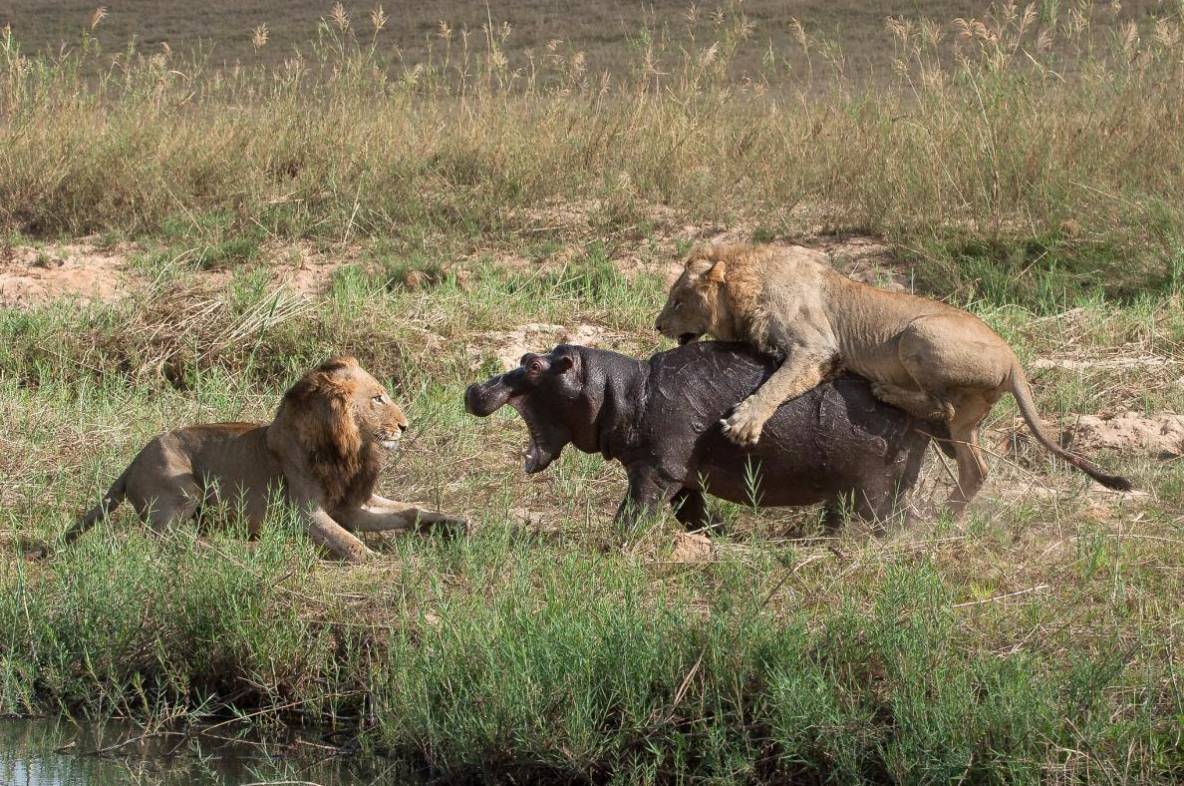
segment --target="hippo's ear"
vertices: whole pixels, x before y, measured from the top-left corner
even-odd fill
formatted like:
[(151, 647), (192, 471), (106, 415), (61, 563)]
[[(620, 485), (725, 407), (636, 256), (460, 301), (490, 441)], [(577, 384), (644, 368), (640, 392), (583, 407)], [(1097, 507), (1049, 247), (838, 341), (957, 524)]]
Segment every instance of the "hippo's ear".
[(551, 370), (556, 373), (560, 374), (565, 373), (573, 367), (574, 361), (570, 355), (560, 355), (551, 363)]

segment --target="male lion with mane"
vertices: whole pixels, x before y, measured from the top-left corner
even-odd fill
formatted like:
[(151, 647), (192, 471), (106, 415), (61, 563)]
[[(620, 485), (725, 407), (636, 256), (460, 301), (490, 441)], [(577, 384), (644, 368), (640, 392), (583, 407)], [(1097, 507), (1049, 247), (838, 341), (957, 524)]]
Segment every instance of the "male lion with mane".
[(950, 497), (950, 511), (959, 516), (985, 480), (986, 468), (977, 442), (980, 423), (1004, 392), (1013, 393), (1022, 416), (1040, 444), (1111, 489), (1130, 490), (1128, 479), (1106, 474), (1087, 460), (1063, 449), (1043, 431), (1023, 369), (1009, 345), (976, 316), (943, 303), (905, 293), (891, 293), (848, 278), (834, 270), (822, 253), (799, 247), (723, 246), (693, 251), (656, 321), (656, 330), (682, 344), (708, 333), (720, 340), (746, 342), (783, 360), (782, 365), (723, 421), (725, 433), (738, 444), (756, 445), (765, 423), (783, 401), (793, 399), (845, 368), (871, 380), (876, 397), (921, 418), (948, 423), (958, 466), (958, 486)]
[(303, 515), (311, 539), (347, 561), (360, 562), (372, 553), (350, 531), (408, 530), (420, 523), (466, 526), (464, 521), (376, 496), (373, 491), (387, 451), (395, 449), (408, 421), (381, 385), (350, 356), (330, 359), (301, 378), (285, 394), (271, 424), (225, 423), (195, 425), (156, 436), (141, 450), (95, 508), (82, 517), (65, 535), (66, 543), (74, 540), (126, 499), (130, 499), (139, 516), (157, 530), (194, 516), (202, 505), (223, 502), (240, 505), (252, 535), (256, 535), (277, 492)]

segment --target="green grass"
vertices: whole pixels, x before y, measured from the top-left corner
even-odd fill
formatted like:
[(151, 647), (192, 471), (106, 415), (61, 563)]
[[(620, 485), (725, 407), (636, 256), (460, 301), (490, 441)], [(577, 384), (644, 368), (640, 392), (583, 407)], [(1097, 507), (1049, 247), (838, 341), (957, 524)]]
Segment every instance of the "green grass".
[[(1184, 463), (1106, 452), (1097, 460), (1134, 478), (1141, 496), (1105, 496), (1028, 441), (1009, 440), (1016, 408), (1003, 400), (989, 417), (991, 478), (965, 523), (931, 514), (950, 490), (946, 469), (932, 458), (915, 497), (924, 517), (880, 536), (819, 530), (818, 513), (715, 503), (728, 525), (705, 563), (682, 558), (668, 516), (626, 533), (610, 523), (626, 482), (621, 468), (570, 449), (539, 477), (521, 475), (522, 423), (510, 412), (474, 419), (460, 406), (464, 386), (497, 371), (506, 336), (529, 324), (595, 327), (608, 347), (641, 356), (667, 346), (652, 329), (671, 259), (720, 228), (741, 239), (839, 244), (850, 233), (870, 233), (887, 246), (884, 274), (974, 311), (1005, 337), (1023, 359), (1148, 359), (1147, 366), (1054, 367), (1032, 374), (1041, 414), (1065, 426), (1079, 413), (1184, 411), (1182, 294), (1181, 67), (1177, 10), (1163, 7), (1159, 37), (1139, 6), (1139, 44), (1125, 46), (1107, 17), (1076, 30), (1068, 3), (1059, 6), (1053, 47), (1038, 43), (1050, 25), (996, 12), (978, 41), (930, 41), (921, 27), (875, 34), (879, 63), (902, 59), (902, 71), (876, 74), (874, 93), (815, 32), (847, 16), (819, 16), (804, 44), (782, 34), (759, 80), (743, 82), (768, 42), (735, 11), (694, 40), (650, 34), (664, 74), (644, 73), (644, 35), (628, 60), (619, 41), (605, 43), (620, 68), (608, 83), (575, 68), (568, 48), (530, 78), (513, 39), (425, 55), (413, 80), (369, 44), (357, 14), (352, 35), (328, 27), (299, 70), (266, 59), (236, 71), (181, 53), (109, 63), (117, 11), (82, 52), (29, 60), (38, 38), (23, 22), (0, 48), (0, 256), (7, 272), (29, 245), (46, 261), (77, 235), (127, 256), (127, 297), (115, 303), (31, 302), (0, 314), (0, 714), (133, 718), (147, 732), (193, 728), (244, 714), (265, 730), (292, 723), (347, 729), (363, 749), (437, 782), (969, 784), (1168, 784), (1184, 778), (1179, 607), (1184, 561)], [(465, 514), (479, 524), (471, 538), (369, 537), (378, 559), (356, 568), (323, 560), (282, 511), (249, 543), (229, 510), (157, 538), (123, 512), (67, 550), (56, 539), (152, 435), (188, 422), (268, 419), (287, 385), (326, 355), (351, 352), (390, 387), (412, 422), (405, 449), (383, 472), (381, 494)], [(285, 289), (276, 282), (307, 267), (325, 271), (323, 288)], [(760, 31), (780, 22), (760, 3), (743, 6)], [(919, 11), (965, 15), (975, 10), (920, 4)], [(846, 34), (874, 37), (865, 15)]]
[[(963, 529), (934, 518), (870, 539), (856, 529), (814, 541), (816, 513), (728, 507), (728, 536), (718, 535), (716, 562), (671, 563), (671, 522), (620, 533), (608, 522), (625, 482), (620, 469), (570, 450), (542, 477), (523, 479), (516, 452), (525, 434), (514, 416), (472, 419), (459, 406), (463, 386), (492, 368), (479, 351), (484, 333), (543, 318), (565, 324), (602, 319), (633, 326), (616, 346), (642, 354), (656, 343), (643, 329), (662, 292), (659, 278), (624, 279), (593, 249), (570, 267), (511, 273), (477, 261), (464, 286), (447, 277), (427, 289), (388, 288), (386, 270), (342, 272), (313, 311), (285, 313), (249, 341), (220, 348), (212, 341), (276, 296), (246, 271), (212, 299), (225, 305), (167, 346), (202, 346), (166, 375), (151, 361), (175, 311), (136, 300), (115, 306), (6, 312), (0, 361), (6, 430), (0, 468), (9, 482), (0, 529), (8, 532), (0, 580), (0, 713), (132, 717), (159, 729), (193, 728), (238, 712), (262, 721), (360, 726), (363, 746), (444, 781), (491, 776), (534, 781), (936, 783), (1168, 783), (1181, 774), (1174, 597), (1180, 592), (1180, 465), (1111, 457), (1153, 497), (1117, 507), (1072, 493), (1007, 501), (997, 490), (1031, 480), (1079, 490), (1084, 482), (1030, 447), (993, 464), (992, 481)], [(255, 543), (246, 543), (230, 512), (212, 513), (203, 528), (153, 538), (125, 511), (73, 547), (32, 563), (20, 556), (31, 543), (52, 542), (148, 436), (182, 422), (267, 418), (284, 386), (307, 364), (337, 348), (350, 349), (389, 383), (414, 424), (410, 444), (384, 475), (382, 493), (470, 514), (481, 526), (467, 539), (370, 538), (381, 557), (358, 569), (324, 562), (281, 514)], [(1054, 353), (1064, 340), (1104, 349), (1161, 322), (1161, 309), (1082, 301), (1083, 314), (1053, 330), (1030, 329), (1022, 310), (981, 311), (1026, 355)], [(1040, 380), (1042, 412), (1087, 411), (1127, 401), (1121, 387), (1096, 397), (1122, 371)], [(947, 491), (933, 466), (920, 494), (936, 503)], [(544, 515), (543, 527), (523, 528), (508, 511), (524, 507)], [(422, 323), (445, 340), (427, 344)], [(1160, 392), (1178, 408), (1178, 390)]]
[[(750, 238), (792, 237), (813, 226), (828, 231), (870, 231), (935, 262), (930, 280), (960, 270), (959, 295), (1056, 304), (1091, 287), (1126, 297), (1139, 290), (1179, 288), (1184, 196), (1173, 163), (1184, 155), (1177, 108), (1183, 103), (1178, 11), (1164, 5), (1158, 25), (1143, 17), (1116, 33), (1105, 12), (1063, 13), (1055, 25), (1000, 6), (980, 19), (979, 34), (962, 37), (957, 24), (898, 22), (876, 37), (893, 61), (874, 88), (835, 72), (820, 86), (801, 81), (781, 60), (808, 52), (822, 71), (843, 52), (810, 36), (765, 44), (753, 35), (746, 7), (738, 5), (693, 46), (660, 37), (616, 56), (633, 70), (605, 81), (559, 54), (530, 65), (495, 38), (473, 36), (456, 57), (433, 51), (394, 75), (361, 29), (326, 26), (316, 46), (286, 68), (249, 65), (228, 70), (184, 53), (133, 55), (114, 64), (90, 44), (41, 60), (28, 56), (19, 26), (0, 46), (0, 227), (39, 238), (100, 233), (186, 245), (197, 264), (220, 266), (253, 260), (266, 243), (306, 241), (328, 247), (381, 238), (408, 252), (473, 252), (497, 244), (519, 247), (592, 235), (608, 248), (645, 237), (675, 214), (693, 222), (750, 225)], [(774, 53), (761, 72), (741, 80), (730, 67), (752, 50)], [(976, 267), (990, 266), (1007, 281), (979, 281)]]
[[(794, 548), (760, 550), (685, 574), (656, 575), (644, 561), (518, 540), (497, 527), (462, 543), (400, 543), (381, 566), (339, 585), (341, 569), (315, 571), (312, 551), (292, 532), (278, 525), (249, 551), (221, 536), (200, 544), (184, 530), (161, 542), (138, 534), (89, 541), (32, 578), (17, 564), (0, 611), (0, 624), (23, 638), (20, 656), (5, 656), (0, 686), (4, 709), (26, 712), (62, 704), (94, 714), (138, 714), (164, 706), (191, 706), (190, 723), (214, 716), (232, 696), (240, 707), (296, 707), (307, 717), (329, 723), (364, 715), (374, 719), (367, 744), (443, 779), (465, 779), (487, 775), (527, 780), (661, 782), (688, 778), (713, 782), (945, 783), (962, 778), (971, 783), (1168, 782), (1182, 771), (1178, 744), (1180, 703), (1154, 637), (1126, 639), (1121, 604), (1100, 604), (1085, 648), (1056, 633), (1003, 654), (983, 649), (980, 630), (1017, 615), (952, 608), (959, 594), (926, 555), (890, 554), (871, 576), (835, 592), (825, 608), (800, 608), (773, 597), (804, 562)], [(1102, 535), (1081, 568), (1104, 585), (1111, 577), (1114, 546)], [(1035, 631), (1048, 622), (1041, 604), (1020, 615)], [(345, 592), (369, 587), (360, 603)]]

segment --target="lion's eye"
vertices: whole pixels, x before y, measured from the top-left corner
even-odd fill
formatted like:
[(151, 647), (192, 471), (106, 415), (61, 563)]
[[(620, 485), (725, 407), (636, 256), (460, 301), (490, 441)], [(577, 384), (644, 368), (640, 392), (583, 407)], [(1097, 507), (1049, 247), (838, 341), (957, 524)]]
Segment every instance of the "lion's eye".
[(681, 301), (675, 300), (672, 305), (672, 310), (675, 311), (679, 310), (682, 304)]
[(379, 394), (372, 397), (372, 401), (376, 403), (383, 403), (386, 394)]

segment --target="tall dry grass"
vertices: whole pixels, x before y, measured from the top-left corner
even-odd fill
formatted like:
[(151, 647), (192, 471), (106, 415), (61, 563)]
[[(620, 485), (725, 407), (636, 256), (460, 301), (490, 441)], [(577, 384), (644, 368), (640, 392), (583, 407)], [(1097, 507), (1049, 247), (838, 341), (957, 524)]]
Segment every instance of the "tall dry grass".
[[(369, 236), (494, 236), (544, 228), (537, 209), (561, 201), (590, 205), (606, 230), (644, 222), (654, 205), (668, 205), (692, 217), (730, 220), (741, 216), (784, 233), (812, 225), (869, 229), (919, 249), (925, 239), (970, 229), (979, 238), (1072, 236), (1111, 257), (1166, 270), (1180, 263), (1184, 194), (1184, 55), (1180, 12), (1165, 4), (1162, 19), (1103, 35), (1093, 28), (1091, 3), (997, 4), (985, 18), (931, 22), (888, 19), (884, 33), (896, 46), (896, 69), (871, 90), (845, 77), (844, 54), (811, 33), (808, 19), (796, 29), (809, 68), (786, 70), (787, 54), (768, 49), (764, 74), (736, 79), (729, 62), (743, 47), (760, 47), (740, 4), (721, 16), (712, 41), (642, 32), (629, 52), (632, 76), (623, 80), (587, 72), (582, 54), (557, 41), (536, 53), (507, 54), (510, 27), (492, 22), (480, 33), (441, 27), (426, 61), (405, 63), (376, 43), (385, 16), (351, 20), (340, 7), (324, 19), (308, 56), (292, 56), (281, 68), (214, 68), (201, 56), (162, 51), (104, 52), (90, 35), (54, 59), (26, 57), (11, 31), (0, 39), (0, 223), (8, 231), (45, 235), (114, 231), (130, 234), (256, 233), (337, 240)], [(256, 46), (267, 47), (266, 28), (255, 31)]]

